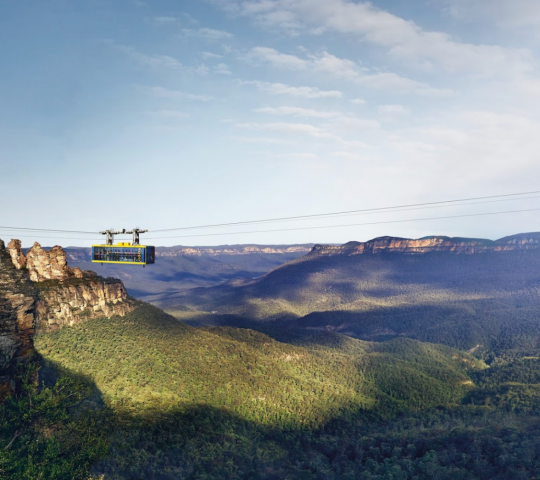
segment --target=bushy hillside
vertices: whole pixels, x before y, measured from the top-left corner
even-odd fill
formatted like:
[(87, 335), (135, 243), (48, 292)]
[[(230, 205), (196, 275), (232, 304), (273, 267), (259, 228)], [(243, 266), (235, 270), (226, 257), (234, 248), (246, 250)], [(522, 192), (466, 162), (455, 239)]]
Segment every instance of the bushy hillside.
[(481, 365), (470, 356), (445, 348), (403, 339), (383, 344), (370, 343), (338, 336), (328, 345), (329, 340), (299, 346), (280, 343), (261, 333), (231, 328), (200, 330), (187, 326), (153, 307), (142, 306), (125, 317), (104, 318), (36, 337), (36, 348), (46, 360), (74, 373), (87, 376), (94, 382), (108, 405), (142, 415), (147, 411), (158, 410), (162, 412), (195, 405), (205, 405), (226, 410), (245, 419), (262, 424), (283, 427), (316, 426), (336, 417), (362, 410), (374, 410), (383, 413), (457, 402), (468, 391), (467, 369)]
[[(487, 385), (494, 374), (471, 356), (448, 347), (402, 338), (375, 344), (328, 332), (315, 332), (310, 336), (299, 334), (286, 345), (263, 334), (249, 330), (230, 328), (193, 329), (151, 306), (143, 305), (127, 317), (102, 318), (37, 337), (36, 346), (50, 368), (83, 378), (97, 389), (89, 404), (101, 407), (106, 420), (89, 430), (87, 435), (107, 435), (110, 451), (93, 468), (95, 479), (114, 480), (143, 479), (148, 480), (198, 479), (359, 478), (427, 480), (431, 478), (483, 480), (531, 477), (540, 464), (534, 445), (539, 440), (536, 417), (511, 417), (505, 405), (503, 415), (493, 406), (486, 406), (484, 390), (476, 388), (472, 381)], [(533, 370), (527, 369), (526, 381), (536, 381)]]
[[(462, 255), (441, 252), (418, 255), (406, 255), (399, 253), (382, 253), (375, 255), (308, 255), (280, 267), (261, 278), (244, 285), (229, 285), (193, 291), (183, 297), (184, 305), (256, 321), (273, 322), (283, 328), (289, 326), (333, 330), (367, 340), (377, 340), (403, 336), (465, 349), (504, 350), (525, 346), (524, 337), (531, 351), (540, 347), (540, 296), (540, 250)], [(231, 316), (231, 323), (236, 324), (241, 321)]]

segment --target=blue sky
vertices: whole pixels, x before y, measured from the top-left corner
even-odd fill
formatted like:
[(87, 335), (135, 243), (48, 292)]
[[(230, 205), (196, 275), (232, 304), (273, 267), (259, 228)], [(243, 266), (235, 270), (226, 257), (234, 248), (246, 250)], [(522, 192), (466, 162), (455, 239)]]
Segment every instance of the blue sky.
[[(1, 0), (0, 5), (0, 189), (2, 193), (1, 226), (93, 231), (140, 226), (151, 230), (378, 207), (540, 190), (540, 80), (538, 72), (540, 2), (533, 0), (414, 0), (410, 1), (284, 0), (134, 1), (130, 0), (30, 1)], [(439, 216), (540, 208), (538, 197), (519, 200), (445, 208), (261, 225), (146, 234), (154, 245), (207, 245), (242, 243), (346, 242), (388, 235), (414, 237), (435, 234), (496, 238), (517, 232), (538, 230), (538, 211), (492, 216), (254, 233), (241, 232), (402, 220)], [(13, 231), (0, 227), (0, 238), (20, 237), (27, 245), (37, 239), (44, 245), (89, 245), (101, 236)]]

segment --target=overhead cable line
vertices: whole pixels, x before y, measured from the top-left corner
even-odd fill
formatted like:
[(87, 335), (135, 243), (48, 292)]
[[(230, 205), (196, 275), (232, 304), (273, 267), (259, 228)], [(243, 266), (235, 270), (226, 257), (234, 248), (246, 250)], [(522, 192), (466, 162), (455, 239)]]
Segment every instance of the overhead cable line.
[(461, 202), (499, 198), (515, 197), (519, 196), (536, 194), (540, 193), (539, 191), (526, 192), (498, 195), (475, 197), (442, 201), (400, 205), (396, 206), (382, 207), (326, 213), (305, 215), (282, 217), (254, 220), (234, 222), (194, 226), (163, 229), (152, 230), (153, 233), (162, 232), (219, 227), (263, 223), (278, 222), (292, 220), (320, 218), (342, 215), (384, 211), (389, 211), (411, 207), (421, 207), (435, 205), (449, 204)]
[(372, 222), (347, 224), (307, 227), (302, 227), (283, 229), (263, 230), (217, 233), (203, 234), (187, 235), (164, 237), (152, 237), (147, 239), (152, 240), (174, 238), (189, 238), (196, 237), (219, 236), (235, 234), (241, 234), (264, 233), (291, 231), (306, 230), (323, 229), (347, 227), (358, 226), (378, 225), (380, 224), (403, 223), (421, 221), (457, 218), (473, 217), (494, 215), (527, 212), (536, 211), (540, 211), (540, 208), (536, 208), (532, 209), (528, 209), (505, 211), (482, 213), (435, 217), (419, 218), (400, 220), (395, 220)]
[[(339, 216), (373, 214), (446, 207), (455, 206), (462, 206), (474, 204), (498, 202), (514, 200), (522, 200), (534, 198), (539, 198), (536, 196), (525, 197), (528, 195), (540, 194), (540, 191), (535, 191), (467, 198), (441, 201), (410, 204), (335, 212), (272, 218), (224, 223), (153, 230), (151, 232), (165, 232), (209, 228), (255, 224), (300, 220), (309, 220)], [(63, 233), (93, 235), (99, 232), (23, 227), (0, 226), (0, 230), (4, 230), (55, 233)], [(65, 238), (63, 237), (46, 237), (49, 238)], [(82, 240), (88, 240), (90, 239), (72, 238)], [(177, 238), (175, 237), (162, 237), (165, 238)], [(290, 229), (274, 231), (285, 231)]]
[(75, 231), (69, 230), (51, 229), (35, 228), (25, 227), (16, 227), (4, 226), (0, 226), (0, 229), (18, 230), (25, 231), (40, 231), (54, 233), (64, 233), (87, 234), (94, 234), (99, 232), (83, 231)]
[(36, 237), (42, 239), (42, 238), (47, 239), (77, 240), (92, 241), (96, 241), (96, 238), (83, 238), (77, 237), (79, 238), (71, 237), (62, 237), (52, 236), (54, 237), (46, 236), (42, 236), (38, 234), (34, 235), (23, 235), (15, 234), (12, 232), (0, 232), (0, 235), (5, 235), (7, 236), (16, 235), (17, 238), (33, 238), (35, 239)]

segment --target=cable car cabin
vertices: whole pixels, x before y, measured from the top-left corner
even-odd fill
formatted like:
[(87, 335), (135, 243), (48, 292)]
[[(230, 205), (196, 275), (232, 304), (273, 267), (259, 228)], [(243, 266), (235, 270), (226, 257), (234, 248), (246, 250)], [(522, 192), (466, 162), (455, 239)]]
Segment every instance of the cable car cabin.
[(92, 262), (97, 263), (131, 264), (138, 265), (155, 264), (155, 246), (132, 245), (128, 242), (121, 242), (116, 245), (93, 245), (91, 254), (92, 256)]

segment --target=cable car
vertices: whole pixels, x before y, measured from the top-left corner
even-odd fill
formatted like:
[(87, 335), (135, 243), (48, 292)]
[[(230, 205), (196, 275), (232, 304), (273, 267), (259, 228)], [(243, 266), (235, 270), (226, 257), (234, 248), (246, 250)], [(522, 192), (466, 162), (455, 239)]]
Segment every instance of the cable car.
[[(155, 264), (155, 246), (139, 245), (139, 234), (147, 231), (136, 228), (130, 231), (123, 230), (119, 231), (115, 231), (111, 229), (99, 233), (107, 235), (106, 244), (100, 245), (92, 245), (91, 252), (91, 262), (105, 264), (106, 263), (121, 264), (138, 265)], [(133, 242), (120, 242), (114, 245), (114, 234), (133, 233)]]

